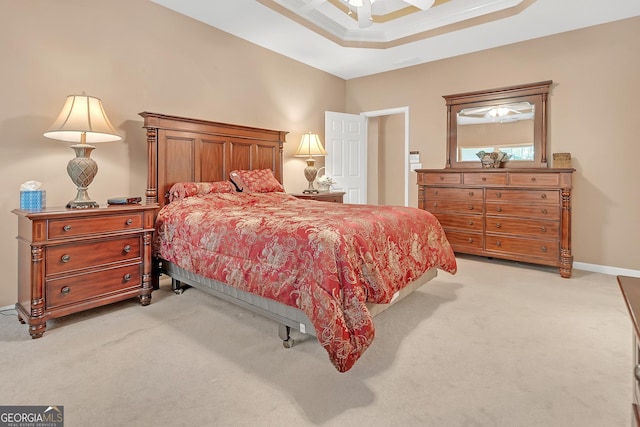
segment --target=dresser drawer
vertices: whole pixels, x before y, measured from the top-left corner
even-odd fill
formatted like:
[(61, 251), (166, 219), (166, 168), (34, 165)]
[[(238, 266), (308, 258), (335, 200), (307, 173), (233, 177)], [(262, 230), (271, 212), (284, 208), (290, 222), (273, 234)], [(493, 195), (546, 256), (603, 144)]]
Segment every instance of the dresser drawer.
[(494, 203), (486, 203), (486, 215), (495, 215), (528, 218), (536, 218), (550, 220), (559, 220), (561, 210), (560, 206), (548, 205), (528, 204), (498, 203), (492, 202)]
[(483, 247), (483, 235), (480, 233), (472, 233), (460, 231), (449, 230), (445, 229), (445, 234), (454, 251), (458, 251), (463, 252), (470, 249), (473, 252), (478, 251), (482, 251)]
[(483, 225), (482, 218), (477, 215), (469, 215), (447, 214), (440, 214), (436, 217), (445, 229), (454, 229), (481, 232), (483, 231)]
[(418, 184), (462, 184), (462, 173), (418, 173)]
[(478, 200), (481, 202), (483, 198), (483, 189), (473, 188), (452, 188), (430, 187), (425, 187), (425, 194), (428, 199), (450, 199), (473, 200)]
[(48, 239), (57, 239), (97, 234), (108, 232), (113, 232), (133, 230), (142, 230), (143, 218), (142, 212), (131, 212), (133, 213), (95, 217), (60, 219), (50, 220), (48, 223)]
[(522, 190), (500, 189), (490, 189), (490, 188), (486, 190), (486, 199), (487, 203), (492, 202), (518, 202), (529, 203), (552, 204), (560, 205), (560, 194), (559, 190)]
[(47, 280), (45, 285), (46, 299), (46, 308), (54, 308), (62, 306), (86, 301), (111, 294), (120, 293), (129, 290), (139, 290), (141, 285), (141, 263), (115, 268), (107, 269), (85, 274), (82, 274), (56, 279)]
[(433, 200), (425, 200), (424, 205), (425, 209), (432, 212), (451, 211), (462, 213), (471, 213), (482, 214), (483, 210), (483, 204), (481, 200), (471, 200), (467, 201), (461, 200), (456, 200), (437, 199)]
[(557, 240), (553, 241), (549, 241), (523, 238), (502, 236), (491, 234), (486, 234), (486, 250), (488, 253), (492, 252), (513, 254), (545, 260), (558, 262), (559, 258), (559, 243)]
[(141, 259), (141, 244), (140, 237), (136, 235), (122, 238), (68, 245), (54, 246), (47, 248), (45, 257), (46, 271), (47, 276), (75, 270), (91, 268), (102, 265), (106, 265), (118, 262)]
[(549, 221), (526, 219), (517, 219), (494, 216), (486, 216), (486, 233), (497, 233), (528, 236), (535, 236), (544, 239), (559, 239), (559, 221)]
[(519, 173), (517, 174), (510, 174), (509, 181), (510, 185), (529, 186), (558, 186), (561, 182), (560, 175), (555, 173), (536, 174), (534, 173)]
[(506, 173), (464, 173), (463, 178), (464, 184), (481, 185), (506, 185)]

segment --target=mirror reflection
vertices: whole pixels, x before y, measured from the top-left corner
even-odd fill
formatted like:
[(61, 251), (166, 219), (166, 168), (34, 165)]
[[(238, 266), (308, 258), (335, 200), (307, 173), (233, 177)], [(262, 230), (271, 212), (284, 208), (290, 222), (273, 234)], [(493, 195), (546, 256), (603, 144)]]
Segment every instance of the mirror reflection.
[(501, 151), (510, 154), (510, 161), (531, 161), (535, 160), (534, 139), (534, 128), (535, 106), (528, 102), (515, 102), (504, 104), (464, 108), (457, 113), (457, 141), (458, 145), (457, 156), (457, 162), (478, 162), (477, 152), (482, 151), (488, 152)]

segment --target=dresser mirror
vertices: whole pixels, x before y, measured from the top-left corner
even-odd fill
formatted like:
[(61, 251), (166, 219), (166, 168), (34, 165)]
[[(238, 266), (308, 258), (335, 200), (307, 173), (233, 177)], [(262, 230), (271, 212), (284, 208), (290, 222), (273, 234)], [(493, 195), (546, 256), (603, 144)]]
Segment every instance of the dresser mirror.
[(548, 166), (546, 142), (547, 136), (547, 97), (552, 80), (530, 84), (444, 96), (447, 107), (448, 135), (447, 140), (447, 168), (482, 168), (477, 152), (482, 152), (502, 151), (510, 155), (509, 161), (501, 164), (506, 168), (544, 168)]

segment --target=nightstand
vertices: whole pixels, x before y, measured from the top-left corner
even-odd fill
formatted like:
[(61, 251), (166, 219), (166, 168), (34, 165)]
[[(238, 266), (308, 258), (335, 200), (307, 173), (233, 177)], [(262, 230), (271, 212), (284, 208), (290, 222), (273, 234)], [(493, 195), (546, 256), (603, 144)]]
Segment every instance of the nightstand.
[(317, 193), (300, 193), (290, 194), (296, 197), (296, 198), (312, 200), (339, 203), (343, 203), (343, 197), (346, 192), (321, 192)]
[(16, 305), (19, 322), (29, 324), (29, 332), (32, 338), (40, 338), (45, 333), (47, 320), (134, 297), (138, 297), (142, 305), (148, 305), (151, 300), (152, 283), (151, 278), (151, 248), (154, 222), (157, 205), (125, 205), (91, 209), (48, 208), (36, 211), (12, 210), (18, 217), (18, 301)]

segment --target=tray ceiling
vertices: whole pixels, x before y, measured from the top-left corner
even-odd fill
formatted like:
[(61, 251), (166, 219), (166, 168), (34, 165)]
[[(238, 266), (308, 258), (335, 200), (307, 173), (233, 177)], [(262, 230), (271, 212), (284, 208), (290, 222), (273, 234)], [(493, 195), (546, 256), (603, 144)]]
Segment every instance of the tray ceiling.
[(436, 0), (430, 8), (422, 10), (410, 4), (425, 4), (418, 1), (388, 0), (375, 0), (371, 7), (372, 21), (363, 28), (363, 19), (359, 24), (358, 15), (363, 9), (347, 5), (346, 0), (151, 0), (156, 3), (246, 40), (345, 79), (359, 77), (572, 30), (640, 15), (640, 0)]

